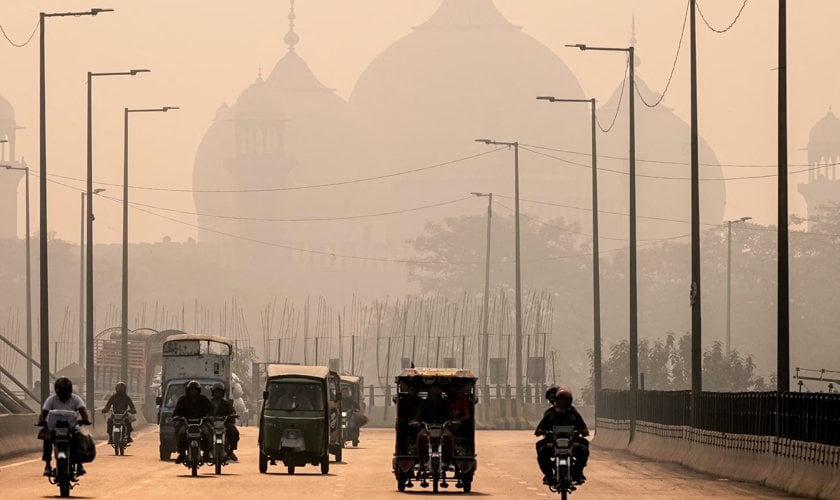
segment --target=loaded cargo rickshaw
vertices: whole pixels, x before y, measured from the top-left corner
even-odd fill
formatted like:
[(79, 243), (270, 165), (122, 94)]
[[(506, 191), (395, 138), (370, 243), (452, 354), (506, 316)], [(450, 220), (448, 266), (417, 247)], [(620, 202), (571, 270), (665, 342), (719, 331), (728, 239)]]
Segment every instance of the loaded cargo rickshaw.
[(399, 491), (414, 487), (415, 483), (424, 488), (431, 484), (434, 492), (449, 486), (449, 481), (455, 480), (455, 487), (470, 493), (477, 464), (475, 449), (475, 405), (477, 401), (475, 390), (477, 378), (470, 370), (455, 368), (409, 368), (403, 370), (396, 378), (397, 391), (394, 397), (396, 404), (396, 436), (395, 449), (392, 465)]
[(278, 460), (283, 462), (289, 474), (294, 474), (297, 467), (309, 464), (320, 467), (322, 475), (329, 473), (329, 454), (335, 455), (336, 461), (341, 462), (342, 448), (340, 403), (341, 396), (339, 375), (324, 366), (310, 366), (271, 364), (266, 367), (266, 383), (263, 395), (263, 404), (259, 425), (259, 472), (266, 473), (269, 464), (275, 465)]

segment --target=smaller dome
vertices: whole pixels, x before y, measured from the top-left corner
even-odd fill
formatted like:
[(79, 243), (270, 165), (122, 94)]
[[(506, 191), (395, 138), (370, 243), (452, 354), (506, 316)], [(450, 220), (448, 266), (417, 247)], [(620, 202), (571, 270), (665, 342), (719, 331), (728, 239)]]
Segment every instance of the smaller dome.
[(14, 109), (9, 101), (0, 94), (0, 122), (15, 122), (15, 114)]
[(840, 143), (840, 121), (833, 112), (830, 107), (827, 114), (812, 127), (809, 137), (809, 141), (811, 145), (817, 145), (836, 144)]
[(230, 108), (227, 104), (223, 102), (218, 109), (214, 117), (214, 122), (222, 119), (226, 119), (230, 114)]
[(274, 92), (260, 76), (255, 82), (243, 91), (231, 109), (232, 114), (227, 116), (238, 118), (251, 118), (273, 116), (278, 115), (281, 111), (278, 106), (277, 99), (273, 96)]

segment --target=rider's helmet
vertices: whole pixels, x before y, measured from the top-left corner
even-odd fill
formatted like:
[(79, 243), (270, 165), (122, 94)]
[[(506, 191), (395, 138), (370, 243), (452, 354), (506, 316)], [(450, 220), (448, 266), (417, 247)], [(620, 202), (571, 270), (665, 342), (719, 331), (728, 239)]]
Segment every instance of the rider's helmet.
[(545, 395), (545, 399), (549, 401), (553, 401), (556, 393), (559, 388), (559, 387), (555, 386), (551, 386), (546, 390)]
[(115, 385), (115, 391), (118, 393), (125, 393), (127, 390), (127, 384), (121, 381)]
[(215, 382), (211, 389), (211, 394), (215, 394), (218, 391), (222, 392), (222, 396), (223, 394), (224, 396), (225, 388), (224, 384), (220, 382)]
[(70, 379), (66, 377), (60, 377), (56, 379), (54, 384), (54, 388), (57, 395), (61, 401), (65, 401), (69, 400), (73, 390), (72, 383)]
[(190, 380), (186, 385), (186, 392), (188, 393), (193, 389), (197, 389), (199, 394), (201, 394), (200, 393), (202, 389), (201, 385), (198, 381), (194, 380)]
[(556, 400), (563, 400), (567, 401), (570, 406), (573, 401), (573, 395), (570, 389), (566, 388), (558, 388), (554, 396)]

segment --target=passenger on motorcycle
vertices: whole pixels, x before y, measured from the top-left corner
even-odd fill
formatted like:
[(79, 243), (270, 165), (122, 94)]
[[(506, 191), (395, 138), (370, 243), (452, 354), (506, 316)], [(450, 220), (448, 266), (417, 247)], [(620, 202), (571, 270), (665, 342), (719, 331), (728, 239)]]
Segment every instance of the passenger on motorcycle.
[[(218, 382), (213, 385), (211, 392), (211, 397), (210, 401), (213, 408), (211, 415), (215, 417), (224, 417), (237, 414), (232, 403), (224, 398), (225, 392), (224, 384)], [(229, 459), (233, 461), (239, 461), (234, 452), (238, 447), (239, 433), (232, 418), (225, 421), (226, 437), (226, 451)]]
[[(555, 426), (573, 426), (578, 435), (574, 436), (572, 440), (573, 444), (572, 453), (576, 460), (572, 473), (573, 481), (579, 485), (587, 479), (583, 473), (589, 456), (588, 441), (581, 436), (588, 436), (589, 432), (582, 417), (572, 404), (573, 396), (569, 389), (559, 388), (554, 391), (547, 391), (546, 398), (552, 400), (549, 396), (553, 394), (553, 403), (552, 408), (548, 409), (539, 423), (534, 435), (540, 436), (551, 430)], [(536, 443), (538, 463), (543, 474), (543, 484), (549, 484), (554, 476), (552, 459), (553, 449), (545, 438)]]
[[(429, 388), (428, 397), (420, 402), (415, 419), (409, 424), (418, 427), (423, 423), (442, 425), (448, 421), (453, 422), (448, 401), (443, 399), (443, 387), (439, 384), (434, 384)], [(451, 463), (453, 452), (453, 436), (449, 429), (443, 428), (441, 433), (442, 455), (442, 463), (447, 464)], [(429, 433), (427, 429), (423, 428), (418, 432), (416, 442), (418, 459), (421, 464), (425, 462), (428, 447)]]
[[(64, 410), (75, 411), (82, 418), (76, 423), (86, 425), (90, 424), (88, 413), (86, 409), (85, 404), (81, 397), (73, 393), (73, 389), (72, 382), (66, 377), (59, 377), (54, 384), (55, 394), (47, 398), (44, 403), (39, 417), (38, 426), (47, 427), (47, 416), (51, 410)], [(43, 452), (42, 459), (45, 463), (43, 475), (48, 476), (52, 474), (51, 459), (53, 444), (51, 438), (45, 438), (43, 445)], [(86, 472), (81, 463), (77, 464), (77, 476), (81, 476)]]
[[(129, 408), (131, 414), (136, 414), (136, 408), (131, 398), (127, 393), (127, 385), (123, 382), (118, 382), (115, 387), (115, 392), (108, 400), (102, 411), (103, 415), (113, 408), (113, 413), (123, 413)], [(133, 442), (131, 419), (126, 419), (125, 423), (127, 434), (127, 442)], [(111, 434), (113, 426), (113, 417), (109, 416), (107, 423), (108, 444), (113, 444)]]
[[(186, 394), (179, 398), (173, 411), (173, 417), (181, 417), (185, 419), (197, 419), (209, 416), (213, 410), (210, 400), (201, 394), (201, 386), (199, 382), (192, 380), (186, 384)], [(182, 463), (185, 458), (185, 453), (188, 447), (187, 430), (187, 426), (185, 422), (180, 420), (175, 420), (175, 430), (177, 438), (178, 456), (175, 463)], [(204, 453), (204, 457), (205, 461), (209, 462), (209, 451), (210, 439), (209, 432), (206, 426), (202, 426), (202, 432), (201, 447)]]

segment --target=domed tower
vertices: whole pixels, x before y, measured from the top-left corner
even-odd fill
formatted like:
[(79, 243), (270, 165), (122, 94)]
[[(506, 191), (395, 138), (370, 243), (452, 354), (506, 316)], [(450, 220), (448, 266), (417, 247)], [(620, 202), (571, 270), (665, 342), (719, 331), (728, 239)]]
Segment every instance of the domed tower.
[(826, 204), (840, 202), (840, 179), (837, 174), (837, 164), (840, 160), (840, 121), (830, 107), (827, 114), (815, 124), (811, 130), (807, 147), (808, 157), (808, 163), (813, 167), (808, 173), (807, 182), (798, 185), (798, 191), (806, 199), (808, 218), (812, 215), (818, 207)]
[[(197, 213), (209, 215), (199, 217), (199, 241), (232, 241), (228, 236), (221, 235), (218, 231), (248, 238), (277, 242), (304, 239), (292, 223), (274, 222), (270, 219), (291, 219), (305, 217), (304, 200), (321, 214), (331, 213), (329, 207), (322, 207), (319, 203), (332, 201), (324, 192), (309, 191), (300, 193), (286, 188), (303, 184), (322, 182), (353, 174), (343, 172), (348, 147), (355, 142), (347, 103), (317, 80), (306, 63), (295, 51), (300, 38), (294, 30), (294, 2), (291, 3), (289, 32), (283, 38), (288, 48), (266, 79), (261, 76), (242, 93), (232, 106), (222, 105), (200, 145), (196, 156), (193, 178)], [(220, 214), (240, 219), (226, 219), (209, 216)], [(223, 193), (206, 192), (214, 190), (239, 191)]]
[[(18, 201), (18, 188), (25, 175), (24, 170), (13, 170), (0, 167), (0, 238), (7, 239), (17, 239)], [(19, 169), (25, 165), (16, 158), (16, 132), (20, 127), (16, 125), (14, 109), (7, 99), (0, 95), (0, 165), (8, 165)]]
[[(430, 19), (390, 46), (371, 63), (358, 80), (350, 99), (351, 108), (378, 134), (370, 165), (378, 174), (428, 166), (489, 151), (492, 147), (475, 143), (477, 137), (589, 152), (589, 110), (584, 106), (550, 106), (534, 99), (541, 94), (577, 99), (584, 97), (580, 84), (562, 60), (547, 47), (504, 18), (491, 0), (444, 0)], [(376, 194), (382, 205), (391, 208), (418, 206), (457, 199), (475, 190), (510, 196), (514, 194), (513, 153), (500, 151), (490, 155), (387, 180), (387, 188)], [(520, 189), (521, 197), (589, 207), (589, 171), (521, 149), (520, 154)], [(468, 202), (391, 218), (385, 238), (396, 246), (422, 233), (424, 221), (480, 211), (481, 202)], [(586, 211), (551, 208), (530, 204), (522, 210), (547, 219), (563, 216), (587, 223)], [(500, 197), (499, 202), (512, 207), (513, 202)]]
[[(662, 95), (654, 92), (638, 74), (641, 60), (637, 53), (635, 63), (636, 70), (635, 121), (637, 228), (638, 242), (669, 238), (688, 233), (691, 215), (690, 198), (690, 126), (662, 103), (656, 104)], [(599, 107), (598, 114), (603, 126), (608, 127), (615, 116), (615, 124), (608, 134), (599, 133), (599, 168), (604, 170), (599, 179), (601, 209), (607, 212), (602, 217), (603, 235), (628, 237), (628, 218), (614, 213), (628, 213), (629, 197), (629, 122), (628, 87), (619, 83), (618, 87), (606, 103)], [(702, 224), (718, 224), (723, 221), (725, 209), (725, 186), (722, 171), (714, 151), (701, 136), (699, 146), (700, 176), (700, 219)], [(635, 22), (630, 43), (635, 46)], [(616, 242), (606, 241), (607, 248)], [(663, 216), (674, 221), (662, 220)]]

